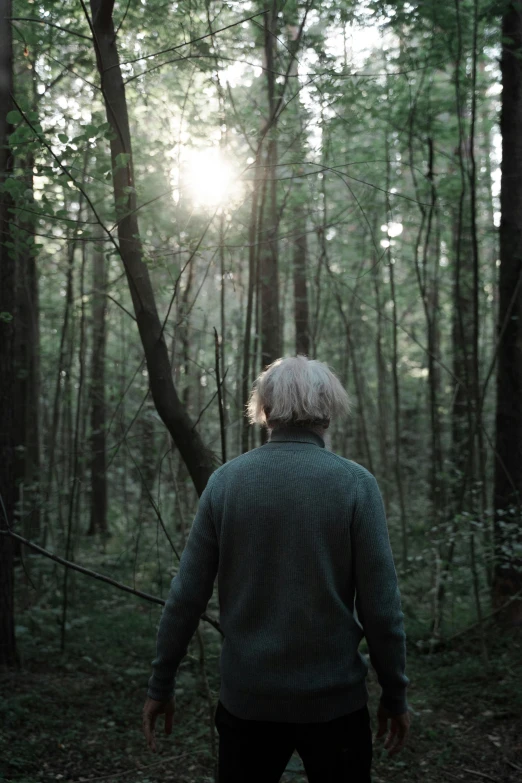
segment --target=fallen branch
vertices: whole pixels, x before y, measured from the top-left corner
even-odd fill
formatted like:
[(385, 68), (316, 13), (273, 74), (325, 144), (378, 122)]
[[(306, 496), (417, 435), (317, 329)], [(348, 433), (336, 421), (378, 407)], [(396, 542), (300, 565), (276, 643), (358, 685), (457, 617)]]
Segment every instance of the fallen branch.
[(493, 783), (497, 783), (497, 779), (492, 777), (488, 774), (473, 770), (468, 769), (466, 768), (462, 768), (464, 772), (466, 772), (472, 775), (473, 775), (484, 778), (493, 782)]
[[(103, 575), (67, 560), (45, 549), (25, 538), (11, 531), (0, 530), (0, 535), (8, 535), (24, 544), (39, 553), (49, 558), (62, 565), (70, 568), (92, 578), (102, 581), (127, 592), (149, 601), (163, 606), (166, 600), (133, 588), (104, 575)], [(205, 613), (201, 615), (201, 619), (209, 623), (224, 637), (218, 621), (217, 621)]]
[(465, 634), (474, 629), (482, 623), (484, 623), (503, 611), (507, 606), (522, 595), (522, 589), (508, 598), (506, 602), (485, 617), (462, 630), (442, 641), (445, 644), (451, 642), (452, 640)]

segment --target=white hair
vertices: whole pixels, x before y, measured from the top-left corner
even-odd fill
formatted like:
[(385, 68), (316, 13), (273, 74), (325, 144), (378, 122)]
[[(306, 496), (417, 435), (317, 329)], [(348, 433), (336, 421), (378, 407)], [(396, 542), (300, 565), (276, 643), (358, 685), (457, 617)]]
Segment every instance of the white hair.
[(278, 359), (268, 366), (257, 378), (252, 389), (247, 406), (249, 423), (263, 425), (270, 428), (290, 425), (327, 428), (332, 417), (341, 417), (351, 412), (351, 402), (346, 391), (337, 377), (326, 364), (317, 360), (310, 360), (304, 354)]

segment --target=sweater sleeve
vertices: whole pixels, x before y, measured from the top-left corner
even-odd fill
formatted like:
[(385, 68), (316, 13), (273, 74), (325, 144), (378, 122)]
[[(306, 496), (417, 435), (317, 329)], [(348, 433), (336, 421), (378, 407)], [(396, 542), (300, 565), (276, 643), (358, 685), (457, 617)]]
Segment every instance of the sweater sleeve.
[(189, 643), (198, 626), (200, 619), (206, 608), (213, 591), (214, 582), (218, 571), (219, 551), (217, 536), (212, 517), (210, 500), (214, 475), (210, 479), (200, 498), (197, 513), (194, 520), (181, 558), (178, 572), (171, 582), (169, 593), (162, 613), (157, 636), (157, 654), (152, 663), (153, 673), (149, 680), (147, 694), (150, 698), (160, 701), (166, 701), (173, 697), (175, 683), (175, 676), (180, 663), (186, 654)]
[(403, 623), (404, 615), (401, 608), (401, 599), (389, 536), (383, 501), (376, 479), (371, 474), (359, 478), (356, 505), (352, 526), (352, 553), (356, 593), (355, 606), (367, 641), (371, 662), (382, 690), (380, 701), (394, 716), (408, 712), (406, 689), (410, 681), (405, 674), (406, 656), (406, 637)]

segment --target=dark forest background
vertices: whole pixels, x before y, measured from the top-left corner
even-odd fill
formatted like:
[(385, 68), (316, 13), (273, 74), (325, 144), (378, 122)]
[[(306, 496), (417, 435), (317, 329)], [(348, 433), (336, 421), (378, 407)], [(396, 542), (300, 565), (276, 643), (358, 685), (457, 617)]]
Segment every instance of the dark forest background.
[[(243, 410), (253, 382), (263, 367), (281, 356), (301, 353), (328, 363), (346, 386), (354, 406), (349, 419), (331, 423), (332, 448), (373, 472), (383, 493), (405, 616), (412, 725), (410, 744), (392, 762), (374, 752), (374, 781), (518, 780), (522, 772), (521, 640), (522, 599), (522, 3), (502, 0), (318, 1), (102, 0), (0, 0), (0, 687), (0, 781), (214, 781), (217, 744), (213, 716), (219, 692), (220, 610), (214, 595), (179, 671), (174, 736), (162, 742), (163, 760), (147, 754), (140, 717), (161, 608), (187, 539), (199, 496), (216, 466), (262, 443), (266, 435), (248, 424)], [(295, 755), (283, 780), (304, 781), (302, 766)], [(379, 693), (372, 670), (369, 694)]]

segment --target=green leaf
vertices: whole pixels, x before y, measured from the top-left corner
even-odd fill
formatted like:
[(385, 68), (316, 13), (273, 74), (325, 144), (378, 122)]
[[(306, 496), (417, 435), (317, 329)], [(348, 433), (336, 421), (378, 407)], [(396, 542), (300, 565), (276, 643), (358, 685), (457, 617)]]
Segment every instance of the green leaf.
[(13, 320), (13, 316), (10, 312), (2, 311), (4, 312), (0, 312), (0, 322), (8, 323), (12, 321)]
[(13, 110), (8, 112), (6, 118), (8, 123), (12, 124), (16, 124), (22, 120), (22, 115), (17, 110)]
[(21, 192), (21, 190), (26, 186), (17, 179), (13, 177), (9, 177), (5, 180), (4, 187), (5, 185), (5, 190), (9, 192), (13, 196)]
[(59, 133), (58, 136), (59, 140), (63, 143), (67, 143), (69, 140), (68, 136), (67, 135), (63, 133)]
[(129, 153), (119, 153), (116, 157), (116, 165), (117, 169), (125, 167), (129, 161), (131, 157)]

